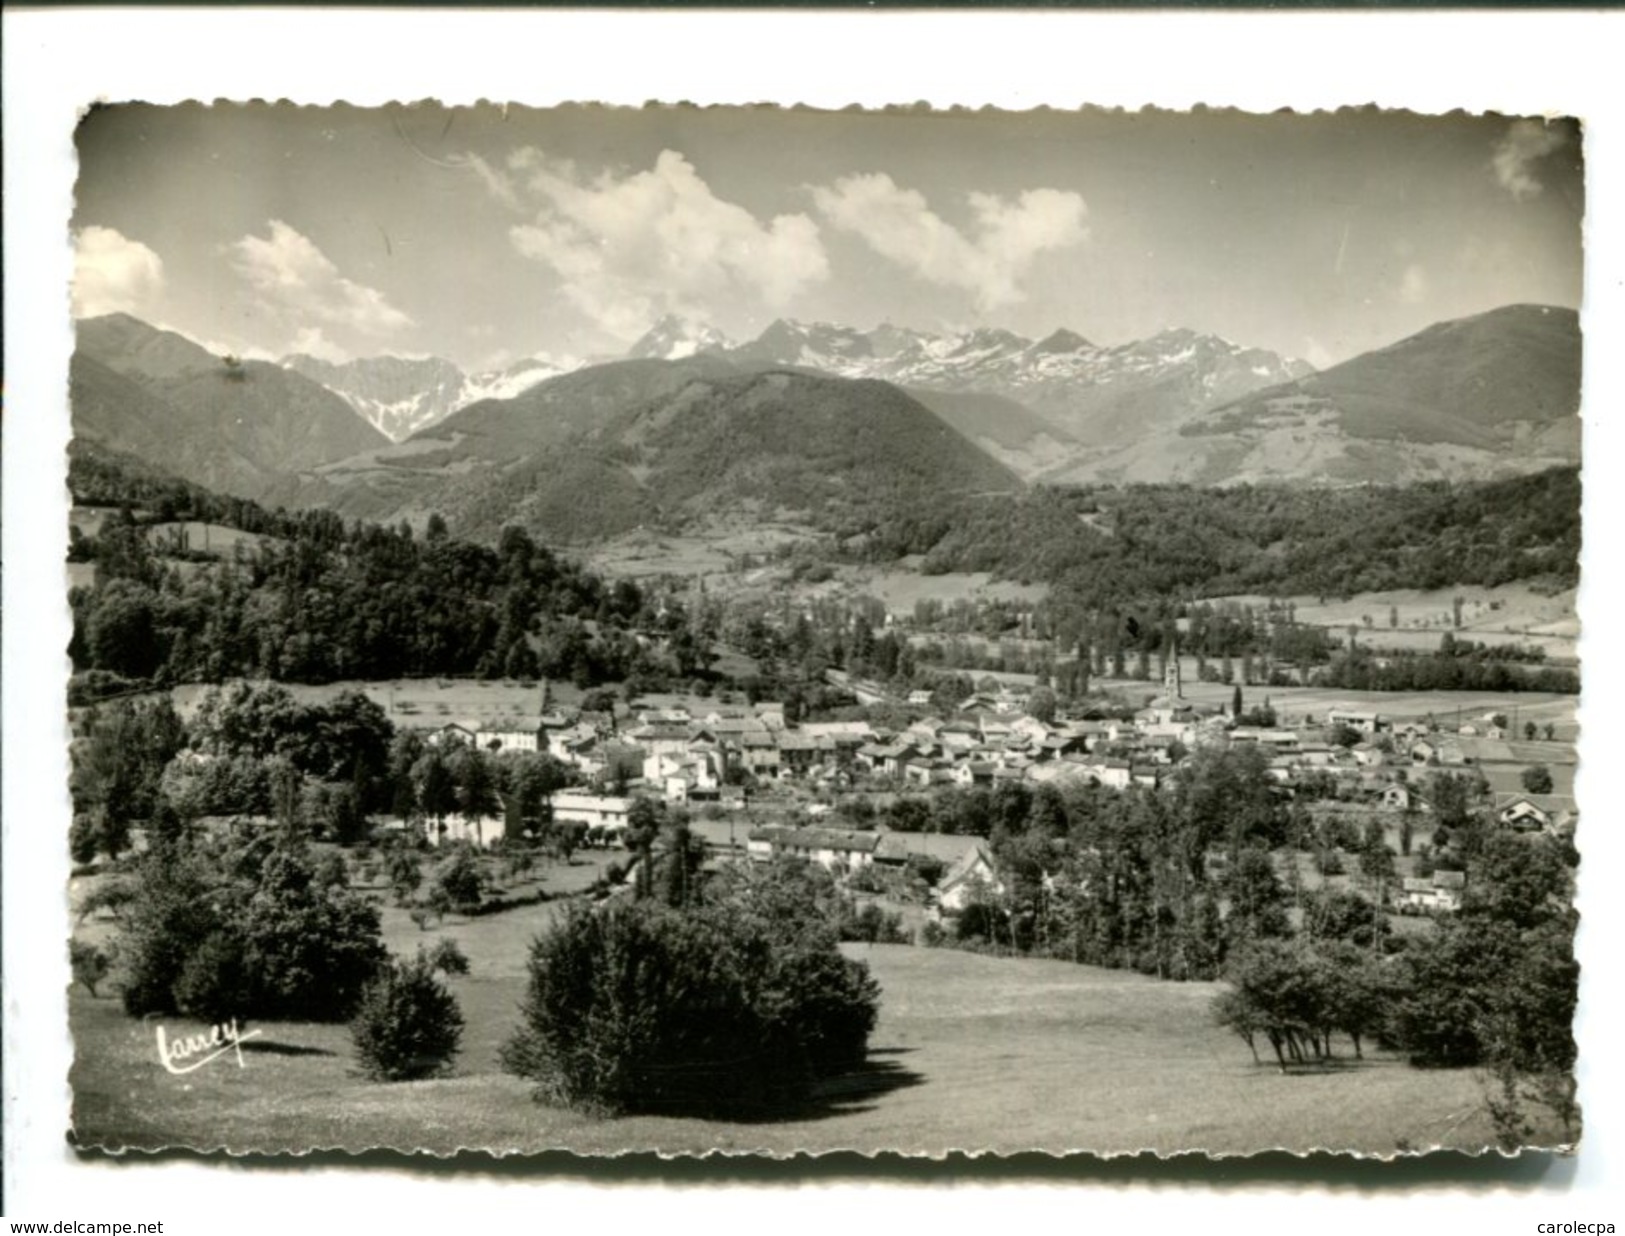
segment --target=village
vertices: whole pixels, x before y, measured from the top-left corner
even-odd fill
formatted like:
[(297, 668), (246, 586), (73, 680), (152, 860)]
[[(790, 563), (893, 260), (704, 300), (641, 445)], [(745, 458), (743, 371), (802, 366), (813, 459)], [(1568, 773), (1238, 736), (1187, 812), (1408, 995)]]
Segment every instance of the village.
[[(1465, 872), (1418, 866), (1412, 847), (1428, 852), (1429, 778), (1437, 773), (1462, 778), (1499, 829), (1572, 838), (1578, 817), (1573, 791), (1573, 748), (1530, 720), (1519, 734), (1498, 707), (1467, 717), (1397, 719), (1365, 707), (1341, 706), (1285, 716), (1265, 701), (1247, 709), (1239, 687), (1228, 704), (1200, 704), (1185, 697), (1179, 657), (1169, 660), (1161, 692), (1135, 710), (1119, 696), (1033, 716), (1031, 687), (988, 679), (949, 716), (928, 714), (896, 730), (865, 720), (787, 722), (784, 705), (653, 693), (595, 710), (557, 707), (544, 683), (535, 729), (456, 718), (424, 731), (429, 745), (549, 755), (568, 768), (577, 784), (551, 796), (552, 820), (579, 824), (589, 847), (625, 848), (633, 806), (642, 797), (682, 810), (715, 861), (803, 858), (843, 878), (921, 866), (936, 877), (927, 899), (929, 920), (952, 919), (978, 894), (1001, 895), (1004, 886), (985, 836), (875, 826), (883, 810), (901, 800), (925, 801), (942, 790), (1095, 786), (1115, 791), (1173, 785), (1195, 751), (1255, 749), (1278, 800), (1380, 826), (1396, 861), (1396, 878), (1381, 891), (1391, 911), (1402, 914), (1450, 912), (1462, 905)], [(465, 841), (488, 847), (535, 832), (506, 799), (504, 827), (491, 830), (450, 813), (429, 836), (433, 844)], [(880, 685), (831, 670), (831, 682), (869, 704), (897, 702), (919, 711), (932, 702), (924, 690), (894, 702)]]

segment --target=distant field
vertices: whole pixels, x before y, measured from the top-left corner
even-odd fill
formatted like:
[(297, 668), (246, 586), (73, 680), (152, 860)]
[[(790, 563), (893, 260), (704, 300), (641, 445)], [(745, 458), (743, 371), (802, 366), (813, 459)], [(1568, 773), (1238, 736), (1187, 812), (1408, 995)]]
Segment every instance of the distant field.
[[(1577, 696), (1545, 693), (1433, 692), (1366, 692), (1319, 687), (1268, 687), (1255, 685), (1243, 687), (1244, 706), (1250, 707), (1270, 701), (1283, 725), (1322, 724), (1330, 707), (1345, 707), (1376, 712), (1396, 722), (1420, 721), (1431, 715), (1441, 724), (1455, 726), (1458, 716), (1463, 723), (1490, 713), (1506, 713), (1510, 722), (1516, 715), (1518, 727), (1528, 720), (1540, 725), (1552, 722), (1558, 741), (1571, 744), (1577, 736)], [(1197, 682), (1194, 658), (1182, 658), (1183, 696), (1195, 704), (1216, 706), (1230, 703), (1234, 688), (1231, 684)], [(1161, 695), (1161, 682), (1105, 678), (1091, 680), (1091, 687), (1121, 691), (1132, 700)]]
[(187, 546), (194, 551), (205, 551), (229, 557), (238, 544), (254, 549), (267, 539), (261, 535), (244, 531), (227, 526), (196, 521), (182, 521), (149, 525), (149, 541), (155, 545), (167, 544), (166, 539), (179, 529), (187, 539)]
[[(811, 540), (815, 535), (803, 526), (765, 518), (757, 523), (727, 525), (688, 535), (669, 535), (642, 529), (584, 552), (584, 561), (594, 569), (615, 577), (634, 578), (665, 574), (712, 577), (733, 572), (743, 554), (763, 558), (781, 546)], [(749, 583), (749, 571), (738, 578)]]
[(882, 600), (889, 612), (911, 616), (918, 600), (934, 600), (950, 605), (959, 600), (1038, 601), (1048, 594), (1048, 586), (1023, 584), (999, 580), (984, 572), (925, 575), (905, 570), (884, 571), (848, 568), (841, 571), (841, 578), (855, 589)]
[[(560, 1147), (583, 1152), (828, 1151), (1068, 1150), (1244, 1153), (1270, 1149), (1386, 1152), (1442, 1146), (1476, 1151), (1493, 1141), (1478, 1080), (1471, 1071), (1415, 1070), (1381, 1053), (1314, 1073), (1287, 1076), (1253, 1063), (1245, 1045), (1207, 1019), (1213, 984), (1174, 984), (1059, 962), (999, 959), (905, 946), (848, 946), (870, 964), (883, 990), (881, 1015), (864, 1069), (826, 1084), (813, 1107), (783, 1120), (751, 1123), (652, 1117), (600, 1120), (535, 1105), (524, 1082), (501, 1073), (496, 1054), (515, 1024), (524, 942), (554, 911), (543, 907), (446, 927), (474, 962), (471, 976), (451, 981), (469, 1024), (456, 1075), (442, 1080), (391, 1085), (367, 1083), (356, 1074), (348, 1034), (342, 1027), (289, 1023), (257, 1025), (263, 1036), (245, 1045), (243, 1069), (223, 1058), (183, 1078), (165, 1074), (154, 1052), (154, 1026), (122, 1016), (116, 999), (72, 991), (69, 1014), (78, 1052), (72, 1075), (76, 1137), (80, 1145), (273, 1151), (295, 1145), (357, 1150), (387, 1145), (446, 1155), (464, 1146), (530, 1152)], [(164, 1020), (169, 1034), (198, 1030), (181, 1019)], [(1553, 1142), (1556, 1131), (1542, 1128), (1534, 1140)]]
[[(401, 679), (392, 681), (353, 681), (319, 685), (282, 684), (299, 702), (324, 702), (345, 691), (359, 690), (383, 708), (395, 725), (408, 728), (435, 728), (454, 721), (498, 726), (503, 723), (534, 725), (541, 710), (541, 684), (506, 680)], [(189, 719), (210, 687), (203, 684), (187, 684), (175, 688), (172, 695), (181, 717)], [(551, 682), (548, 689), (555, 705), (578, 705), (583, 693), (569, 683)]]
[[(1516, 643), (1542, 646), (1552, 658), (1573, 659), (1577, 654), (1579, 630), (1574, 589), (1543, 596), (1522, 583), (1489, 588), (1468, 586), (1431, 591), (1401, 590), (1360, 594), (1345, 600), (1305, 596), (1291, 598), (1299, 622), (1325, 626), (1341, 634), (1351, 623), (1359, 629), (1358, 642), (1373, 648), (1434, 649), (1447, 630), (1472, 641), (1490, 644)], [(1262, 610), (1267, 599), (1253, 594), (1215, 599), (1250, 604)], [(1459, 595), (1463, 600), (1463, 623), (1459, 630), (1453, 626), (1453, 599)], [(1392, 612), (1397, 610), (1398, 628), (1389, 627)]]

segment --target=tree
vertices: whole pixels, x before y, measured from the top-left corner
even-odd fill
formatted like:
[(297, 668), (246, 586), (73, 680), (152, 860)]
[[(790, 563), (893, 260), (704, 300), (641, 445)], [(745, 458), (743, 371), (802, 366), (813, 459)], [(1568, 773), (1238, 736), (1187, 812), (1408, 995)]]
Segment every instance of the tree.
[(74, 937), (70, 942), (70, 960), (73, 979), (87, 989), (93, 998), (97, 996), (97, 986), (105, 978), (112, 968), (112, 958), (103, 950), (95, 945)]
[(1560, 920), (1571, 913), (1572, 876), (1563, 844), (1551, 836), (1523, 836), (1501, 831), (1487, 840), (1469, 870), (1468, 888), (1464, 898), (1461, 919), (1469, 924), (1484, 921), (1501, 922), (1526, 931)]
[(1047, 687), (1037, 687), (1030, 694), (1027, 709), (1028, 714), (1035, 720), (1046, 726), (1054, 722), (1058, 706), (1055, 692)]
[[(533, 943), (520, 1031), (503, 1050), (504, 1067), (536, 1083), (536, 1097), (544, 1102), (602, 1113), (658, 1112), (670, 1115), (780, 1113), (804, 1101), (816, 1080), (861, 1061), (877, 1012), (879, 991), (864, 965), (841, 957), (827, 919), (809, 916), (792, 883), (746, 879), (729, 883), (727, 898), (679, 911), (650, 902), (615, 902), (595, 910), (575, 906)], [(803, 907), (783, 917), (765, 911), (756, 893)]]
[(437, 973), (441, 967), (420, 947), (414, 961), (393, 963), (382, 969), (363, 991), (350, 1031), (364, 1075), (375, 1081), (398, 1081), (430, 1077), (444, 1072), (459, 1049), (464, 1021), (455, 999)]
[(637, 897), (642, 898), (649, 896), (653, 888), (653, 845), (665, 821), (664, 804), (646, 796), (637, 796), (628, 810), (626, 837), (626, 846), (637, 855)]
[(460, 844), (436, 872), (433, 887), (440, 903), (463, 914), (475, 914), (483, 902), (485, 883), (474, 849)]
[(1313, 948), (1287, 940), (1265, 940), (1252, 943), (1233, 958), (1226, 975), (1232, 992), (1220, 994), (1212, 1007), (1215, 1018), (1252, 1044), (1252, 1036), (1261, 1032), (1270, 1043), (1283, 1074), (1291, 1064), (1308, 1062), (1330, 1054), (1330, 1033), (1337, 1028), (1338, 1015), (1329, 966)]
[(698, 898), (700, 870), (705, 858), (706, 850), (703, 840), (692, 833), (686, 813), (680, 811), (673, 814), (666, 827), (664, 838), (664, 852), (661, 857), (661, 894), (667, 905), (680, 908)]
[(456, 800), (464, 819), (475, 824), (477, 845), (484, 846), (483, 821), (499, 814), (501, 809), (490, 764), (483, 752), (471, 749), (460, 753), (453, 772), (457, 781)]
[(385, 865), (386, 879), (398, 902), (403, 905), (407, 904), (422, 882), (422, 872), (418, 856), (405, 846), (399, 846), (390, 850)]
[(1553, 779), (1549, 766), (1538, 764), (1524, 768), (1520, 776), (1521, 782), (1525, 790), (1532, 794), (1550, 794), (1553, 789)]
[(1416, 1064), (1432, 1066), (1458, 1066), (1488, 1063), (1513, 1075), (1567, 1073), (1573, 1062), (1572, 1022), (1578, 994), (1578, 969), (1571, 949), (1576, 918), (1571, 903), (1572, 879), (1563, 849), (1555, 839), (1501, 833), (1489, 839), (1471, 863), (1462, 911), (1443, 923), (1435, 936), (1421, 938), (1403, 954), (1405, 976), (1393, 1021), (1394, 1038)]
[(258, 836), (220, 852), (162, 846), (151, 849), (140, 859), (133, 897), (125, 913), (121, 952), (128, 962), (122, 999), (130, 1015), (182, 1013), (210, 1022), (250, 1017), (342, 1022), (352, 1015), (361, 991), (384, 958), (376, 908), (349, 888), (320, 882), (308, 851), (298, 842), (281, 835), (274, 840)]
[(417, 800), (425, 814), (434, 821), (437, 832), (444, 833), (444, 817), (457, 809), (457, 783), (439, 748), (431, 748), (420, 760), (415, 769), (418, 784)]
[(1287, 915), (1285, 891), (1276, 875), (1269, 853), (1249, 846), (1238, 853), (1225, 876), (1223, 890), (1229, 902), (1229, 911), (1225, 921), (1226, 934), (1233, 948), (1254, 940), (1283, 937), (1291, 931)]
[(1303, 933), (1311, 940), (1331, 942), (1347, 942), (1365, 950), (1377, 946), (1390, 937), (1392, 929), (1387, 916), (1379, 905), (1351, 889), (1334, 889), (1323, 887), (1307, 893), (1303, 899)]
[(1364, 736), (1357, 728), (1344, 724), (1339, 724), (1331, 729), (1327, 737), (1329, 742), (1333, 745), (1345, 748), (1350, 748), (1364, 741)]
[(113, 579), (102, 585), (94, 595), (86, 624), (85, 639), (92, 665), (132, 678), (143, 679), (153, 675), (163, 660), (164, 648), (159, 638), (151, 591), (133, 580)]
[(433, 968), (449, 976), (454, 975), (467, 976), (471, 969), (469, 959), (455, 940), (450, 938), (441, 938), (428, 953), (428, 960)]
[(75, 745), (71, 786), (76, 816), (85, 817), (72, 841), (76, 850), (76, 861), (89, 862), (97, 850), (115, 858), (130, 847), (131, 825), (148, 820), (158, 806), (165, 769), (182, 745), (185, 730), (167, 695), (158, 701), (137, 703), (121, 701), (98, 708), (88, 719), (84, 741)]

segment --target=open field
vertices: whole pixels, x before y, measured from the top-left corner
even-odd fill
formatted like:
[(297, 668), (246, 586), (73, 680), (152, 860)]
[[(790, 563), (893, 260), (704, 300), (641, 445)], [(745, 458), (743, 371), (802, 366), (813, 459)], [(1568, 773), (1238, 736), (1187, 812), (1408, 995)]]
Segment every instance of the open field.
[(616, 578), (635, 578), (667, 574), (709, 578), (734, 571), (742, 555), (767, 556), (782, 545), (812, 541), (816, 535), (803, 526), (764, 518), (760, 523), (726, 525), (682, 535), (640, 529), (587, 550), (582, 557), (591, 568)]
[[(1528, 720), (1540, 725), (1552, 722), (1558, 742), (1572, 743), (1577, 735), (1577, 696), (1553, 693), (1434, 692), (1373, 692), (1324, 687), (1269, 687), (1257, 685), (1242, 687), (1245, 707), (1271, 702), (1282, 725), (1323, 724), (1328, 710), (1333, 706), (1372, 711), (1400, 724), (1432, 716), (1444, 727), (1482, 717), (1488, 713), (1505, 713), (1510, 721), (1516, 713), (1516, 729)], [(1183, 696), (1196, 705), (1219, 706), (1230, 703), (1234, 687), (1227, 683), (1197, 682), (1194, 658), (1182, 658)], [(1161, 682), (1110, 678), (1091, 678), (1091, 689), (1120, 691), (1133, 701), (1161, 695)]]
[[(359, 690), (384, 709), (393, 725), (406, 728), (437, 728), (454, 721), (498, 728), (509, 725), (533, 728), (541, 711), (541, 682), (439, 678), (378, 681), (349, 681), (317, 685), (280, 683), (299, 703), (321, 703), (345, 691)], [(207, 684), (184, 684), (173, 689), (174, 704), (183, 718), (189, 720), (211, 687)], [(555, 706), (578, 705), (583, 692), (566, 682), (554, 681), (547, 685)]]
[(882, 601), (890, 613), (912, 616), (916, 603), (922, 600), (937, 600), (948, 606), (959, 600), (1016, 601), (1037, 602), (1048, 594), (1047, 586), (1022, 584), (1006, 580), (996, 580), (986, 572), (927, 575), (906, 569), (842, 568), (838, 576), (854, 591), (871, 595)]
[[(1520, 583), (1489, 588), (1469, 585), (1430, 591), (1410, 589), (1359, 594), (1347, 599), (1306, 596), (1283, 598), (1293, 603), (1298, 622), (1329, 627), (1341, 637), (1351, 623), (1359, 629), (1359, 642), (1374, 649), (1437, 649), (1441, 636), (1449, 630), (1461, 638), (1492, 645), (1515, 644), (1543, 647), (1550, 659), (1573, 660), (1578, 654), (1579, 626), (1576, 611), (1576, 590), (1569, 589), (1547, 595)], [(1261, 611), (1267, 600), (1261, 596), (1235, 596), (1221, 599), (1252, 605)], [(1453, 626), (1453, 601), (1458, 595), (1463, 600), (1461, 628)], [(1398, 617), (1398, 628), (1389, 627), (1391, 613)]]
[[(1289, 1077), (1253, 1062), (1244, 1044), (1207, 1021), (1212, 984), (1174, 984), (1059, 962), (1002, 959), (904, 946), (848, 946), (871, 965), (885, 995), (865, 1068), (827, 1083), (811, 1107), (777, 1121), (739, 1122), (653, 1117), (599, 1120), (536, 1105), (523, 1081), (501, 1073), (496, 1054), (515, 1024), (524, 944), (556, 908), (541, 906), (447, 927), (473, 960), (473, 975), (452, 981), (469, 1025), (455, 1075), (443, 1079), (391, 1085), (368, 1083), (357, 1074), (345, 1028), (301, 1023), (262, 1024), (262, 1036), (244, 1045), (242, 1069), (228, 1055), (185, 1077), (166, 1075), (155, 1052), (155, 1025), (124, 1017), (115, 998), (73, 990), (69, 1010), (78, 1053), (73, 1071), (75, 1136), (81, 1146), (257, 1149), (390, 1146), (446, 1154), (466, 1145), (502, 1150), (794, 1152), (800, 1150), (1086, 1149), (1105, 1153), (1143, 1150), (1241, 1153), (1275, 1147), (1391, 1153), (1399, 1148), (1481, 1148), (1492, 1140), (1478, 1079), (1468, 1071), (1418, 1071), (1384, 1055)], [(175, 1018), (162, 1023), (171, 1035), (200, 1029)], [(1557, 1132), (1542, 1128), (1533, 1140), (1552, 1142)]]
[(239, 544), (248, 549), (256, 549), (269, 538), (224, 525), (189, 520), (149, 525), (149, 543), (158, 546), (170, 544), (170, 538), (180, 535), (189, 549), (230, 557)]

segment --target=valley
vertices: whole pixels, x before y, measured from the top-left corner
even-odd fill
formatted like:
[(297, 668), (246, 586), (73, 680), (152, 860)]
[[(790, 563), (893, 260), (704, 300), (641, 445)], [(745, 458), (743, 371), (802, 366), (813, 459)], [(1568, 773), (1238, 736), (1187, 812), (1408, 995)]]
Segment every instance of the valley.
[(1572, 1148), (1581, 1134), (1575, 892), (1596, 763), (1578, 616), (1582, 535), (1582, 142), (1578, 121), (1488, 114), (963, 111), (697, 107), (302, 107), (253, 103), (205, 108), (113, 103), (77, 126), (67, 601), (68, 809), (46, 817), (67, 858), (74, 1145), (87, 1149), (766, 1152), (1419, 1153)]

